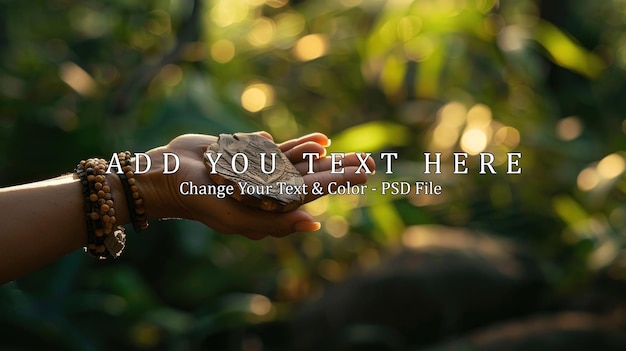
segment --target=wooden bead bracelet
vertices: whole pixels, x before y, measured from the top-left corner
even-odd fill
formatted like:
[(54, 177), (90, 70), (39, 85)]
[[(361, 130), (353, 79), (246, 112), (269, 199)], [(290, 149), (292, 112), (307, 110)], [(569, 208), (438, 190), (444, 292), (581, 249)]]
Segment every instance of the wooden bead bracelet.
[(119, 256), (124, 248), (125, 239), (125, 235), (123, 227), (115, 226), (116, 221), (114, 203), (111, 193), (111, 189), (105, 177), (107, 163), (104, 159), (92, 158), (86, 160), (81, 160), (76, 167), (75, 171), (82, 184), (85, 203), (84, 207), (87, 229), (87, 245), (85, 249), (89, 254), (102, 259)]
[(119, 173), (118, 175), (122, 183), (127, 203), (129, 214), (134, 230), (138, 233), (147, 228), (149, 224), (145, 212), (143, 201), (138, 189), (131, 163), (131, 155), (129, 151), (125, 151), (118, 154), (119, 161), (122, 168), (122, 173)]

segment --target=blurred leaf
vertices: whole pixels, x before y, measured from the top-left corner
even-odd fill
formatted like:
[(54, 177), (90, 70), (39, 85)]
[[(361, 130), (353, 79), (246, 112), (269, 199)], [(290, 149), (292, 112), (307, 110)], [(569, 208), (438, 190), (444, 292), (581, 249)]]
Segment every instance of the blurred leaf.
[(383, 121), (375, 121), (358, 125), (347, 129), (332, 138), (332, 143), (329, 149), (332, 152), (374, 152), (382, 150), (388, 147), (394, 147), (403, 146), (407, 144), (409, 140), (409, 129), (405, 126), (391, 122)]
[(575, 226), (589, 217), (588, 213), (572, 198), (570, 196), (562, 195), (554, 198), (553, 203), (555, 210), (559, 215), (567, 224), (571, 226)]
[(546, 21), (540, 21), (537, 25), (535, 34), (535, 38), (548, 52), (552, 60), (557, 64), (565, 68), (573, 70), (590, 78), (598, 78), (606, 66), (600, 57), (588, 51), (557, 27)]
[(369, 207), (369, 212), (376, 226), (380, 229), (382, 236), (378, 237), (379, 242), (382, 244), (396, 244), (405, 226), (396, 208), (390, 203), (381, 203)]

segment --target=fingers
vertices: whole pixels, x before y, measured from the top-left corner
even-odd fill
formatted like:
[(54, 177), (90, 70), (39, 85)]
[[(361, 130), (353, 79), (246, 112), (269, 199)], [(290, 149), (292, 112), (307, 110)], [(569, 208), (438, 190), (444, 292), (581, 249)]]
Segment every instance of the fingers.
[(302, 163), (304, 160), (308, 160), (308, 158), (305, 159), (303, 156), (304, 153), (316, 153), (322, 157), (325, 155), (325, 148), (318, 143), (312, 141), (308, 141), (301, 144), (297, 145), (292, 148), (288, 150), (283, 152), (292, 164)]
[[(324, 147), (330, 145), (330, 139), (325, 135), (321, 133), (313, 133), (278, 144), (279, 149), (284, 152), (293, 163), (301, 161), (303, 152), (317, 152), (321, 155), (325, 154)], [(173, 139), (168, 145), (168, 148), (180, 150), (201, 150), (202, 152), (210, 145), (217, 141), (217, 136), (198, 134), (184, 134)], [(274, 142), (271, 134), (264, 131), (256, 132), (256, 133)]]
[(205, 224), (220, 232), (227, 234), (240, 234), (252, 239), (261, 239), (268, 236), (281, 237), (297, 232), (310, 232), (318, 230), (320, 227), (319, 223), (315, 222), (310, 214), (304, 211), (300, 210), (278, 213), (265, 211), (242, 204), (232, 199), (222, 199), (219, 206), (212, 206), (212, 210), (209, 216), (201, 219)]
[(265, 131), (259, 131), (252, 134), (257, 134), (262, 136), (272, 141), (274, 141), (273, 136), (269, 133)]
[(312, 133), (299, 138), (290, 140), (277, 145), (281, 151), (285, 152), (291, 149), (300, 144), (303, 144), (307, 142), (312, 142), (320, 145), (326, 147), (330, 145), (330, 139), (325, 135), (321, 133)]
[(260, 214), (256, 214), (254, 222), (257, 222), (250, 230), (242, 233), (247, 236), (257, 234), (276, 237), (283, 237), (296, 232), (310, 232), (318, 230), (320, 227), (319, 223), (315, 222), (310, 214), (301, 210), (297, 210), (289, 212), (279, 213), (272, 213), (269, 216), (267, 211), (257, 210), (263, 212)]
[[(338, 170), (344, 167), (357, 166), (360, 172), (365, 172), (370, 171), (372, 174), (375, 170), (375, 163), (372, 157), (367, 157), (363, 154), (358, 155), (354, 153), (344, 154), (344, 157), (340, 159), (338, 158), (333, 161), (332, 157), (323, 157), (313, 162), (313, 172), (321, 172), (331, 170), (333, 167), (333, 162), (337, 164), (335, 166)], [(305, 160), (301, 160), (294, 164), (295, 168), (303, 175), (308, 174), (310, 164)], [(365, 165), (361, 167), (363, 160), (366, 160)], [(341, 162), (341, 166), (337, 165), (340, 160)]]
[(257, 216), (254, 220), (246, 222), (246, 226), (253, 223), (256, 224), (236, 231), (232, 233), (240, 234), (255, 240), (262, 239), (268, 236), (275, 237), (284, 237), (297, 232), (313, 232), (318, 230), (322, 227), (319, 222), (315, 222), (309, 214), (300, 210), (298, 210), (286, 213), (278, 213), (269, 215), (264, 211), (265, 213), (259, 216), (265, 219), (261, 222)]
[(217, 137), (216, 136), (200, 134), (185, 134), (177, 137), (172, 140), (167, 146), (170, 149), (180, 151), (178, 152), (184, 153), (185, 151), (198, 152), (204, 153), (207, 147), (217, 141)]
[(346, 185), (349, 183), (354, 185), (367, 183), (367, 175), (364, 173), (355, 173), (358, 167), (351, 166), (343, 168), (344, 173), (331, 173), (330, 171), (318, 172), (312, 174), (308, 174), (303, 177), (305, 182), (311, 190), (314, 184), (324, 190), (321, 193), (317, 194), (310, 190), (306, 193), (304, 202), (306, 203), (314, 200), (329, 193), (329, 191), (334, 190), (340, 185)]

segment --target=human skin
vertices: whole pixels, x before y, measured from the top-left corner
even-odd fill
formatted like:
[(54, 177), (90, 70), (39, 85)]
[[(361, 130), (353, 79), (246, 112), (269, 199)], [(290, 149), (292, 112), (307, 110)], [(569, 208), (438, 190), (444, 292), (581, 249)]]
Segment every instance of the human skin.
[[(252, 239), (261, 239), (267, 236), (281, 237), (296, 232), (313, 232), (321, 227), (307, 212), (299, 209), (288, 212), (269, 212), (244, 205), (230, 198), (220, 199), (215, 196), (197, 195), (182, 196), (178, 191), (180, 182), (189, 181), (199, 184), (209, 184), (213, 183), (204, 164), (204, 152), (208, 146), (216, 141), (218, 137), (198, 134), (186, 134), (176, 138), (166, 145), (147, 151), (153, 165), (147, 173), (135, 175), (139, 191), (143, 198), (146, 215), (149, 220), (164, 218), (179, 218), (199, 221), (223, 234), (240, 234)], [(75, 174), (68, 174), (51, 179), (0, 189), (0, 203), (3, 219), (0, 223), (0, 284), (16, 279), (86, 245), (87, 232), (81, 183)], [(367, 174), (355, 174), (360, 162), (355, 154), (347, 154), (343, 161), (344, 173), (331, 173), (331, 160), (323, 156), (330, 141), (324, 134), (314, 133), (278, 144), (280, 148), (303, 176), (305, 182), (309, 187), (317, 181), (325, 188), (329, 182), (360, 184), (367, 182)], [(111, 193), (115, 203), (116, 221), (118, 225), (128, 224), (130, 219), (122, 185), (117, 175), (109, 173), (106, 178), (111, 187)], [(180, 158), (180, 168), (175, 174), (163, 174), (163, 153), (174, 153)], [(314, 161), (314, 174), (308, 174), (308, 161), (301, 156), (306, 152), (318, 153), (322, 156)], [(304, 203), (309, 202), (322, 195), (307, 194)], [(370, 159), (367, 166), (373, 170), (374, 162)], [(271, 139), (269, 133), (259, 132), (264, 136)]]

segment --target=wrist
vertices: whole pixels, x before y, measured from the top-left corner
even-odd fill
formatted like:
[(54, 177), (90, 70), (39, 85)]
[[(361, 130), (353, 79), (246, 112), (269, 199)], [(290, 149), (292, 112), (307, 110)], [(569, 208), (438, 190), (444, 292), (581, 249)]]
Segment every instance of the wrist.
[[(156, 150), (152, 150), (148, 152), (152, 162), (151, 166), (146, 173), (135, 173), (136, 185), (143, 200), (143, 207), (145, 211), (145, 216), (149, 220), (168, 218), (187, 218), (184, 208), (180, 203), (180, 199), (174, 196), (176, 187), (174, 174), (164, 174), (163, 158), (160, 151)], [(133, 169), (136, 169), (137, 160), (133, 158), (131, 162)], [(140, 162), (145, 165), (145, 160), (141, 158)]]

